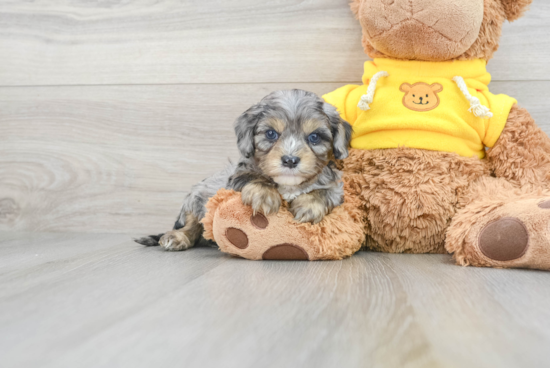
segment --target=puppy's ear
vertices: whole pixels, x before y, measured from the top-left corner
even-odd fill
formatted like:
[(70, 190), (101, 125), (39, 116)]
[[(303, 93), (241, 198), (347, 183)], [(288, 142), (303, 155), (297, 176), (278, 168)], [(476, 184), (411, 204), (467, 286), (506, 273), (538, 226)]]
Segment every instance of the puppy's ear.
[(323, 112), (327, 115), (333, 137), (333, 154), (336, 159), (343, 159), (347, 157), (349, 153), (348, 150), (350, 144), (352, 132), (352, 128), (350, 124), (341, 118), (335, 107), (327, 103), (323, 103)]
[(500, 0), (506, 16), (506, 19), (511, 22), (521, 17), (525, 11), (532, 2), (532, 0)]
[(237, 145), (240, 152), (243, 157), (248, 158), (252, 157), (255, 151), (254, 140), (255, 128), (264, 111), (264, 104), (260, 103), (252, 106), (237, 118), (234, 125), (234, 130), (237, 137)]

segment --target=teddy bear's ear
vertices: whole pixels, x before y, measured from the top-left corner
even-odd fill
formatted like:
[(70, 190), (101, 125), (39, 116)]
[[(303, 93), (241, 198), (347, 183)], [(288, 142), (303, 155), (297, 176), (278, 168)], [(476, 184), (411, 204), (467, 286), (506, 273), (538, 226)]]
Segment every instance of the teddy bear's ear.
[(443, 90), (443, 86), (442, 85), (438, 83), (435, 83), (430, 86), (432, 90), (434, 93), (438, 93), (442, 91)]
[(506, 16), (507, 20), (511, 22), (521, 17), (533, 0), (500, 0)]
[(356, 18), (358, 15), (361, 3), (361, 0), (351, 0), (350, 7), (352, 11)]
[(409, 83), (403, 83), (400, 87), (400, 91), (401, 91), (406, 93), (410, 91), (412, 87)]

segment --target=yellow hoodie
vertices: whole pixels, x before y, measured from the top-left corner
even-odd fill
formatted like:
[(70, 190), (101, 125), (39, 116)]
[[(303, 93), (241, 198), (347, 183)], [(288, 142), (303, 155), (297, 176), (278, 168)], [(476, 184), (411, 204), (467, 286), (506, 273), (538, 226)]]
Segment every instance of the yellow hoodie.
[[(363, 86), (347, 85), (323, 96), (325, 101), (335, 106), (344, 120), (350, 122), (354, 129), (351, 146), (360, 149), (377, 149), (396, 148), (402, 146), (421, 149), (451, 152), (467, 157), (476, 156), (483, 158), (485, 154), (484, 147), (493, 147), (505, 126), (511, 107), (518, 101), (506, 95), (494, 95), (487, 90), (492, 76), (486, 71), (486, 60), (439, 62), (405, 61), (386, 59), (375, 59), (365, 63), (365, 72), (363, 78)], [(487, 111), (483, 106), (489, 109), (490, 113), (475, 115), (471, 108), (475, 105)], [(461, 78), (454, 77), (462, 77), (465, 83), (461, 91), (460, 84)], [(371, 91), (369, 100), (367, 96), (367, 88)]]

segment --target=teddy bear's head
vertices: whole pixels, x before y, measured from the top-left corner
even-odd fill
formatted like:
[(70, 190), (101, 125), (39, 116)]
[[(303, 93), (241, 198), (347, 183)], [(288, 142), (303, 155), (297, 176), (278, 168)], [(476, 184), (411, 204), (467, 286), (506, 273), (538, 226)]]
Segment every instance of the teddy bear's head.
[(490, 59), (497, 48), (504, 20), (513, 21), (521, 16), (532, 0), (352, 0), (351, 8), (361, 24), (363, 32), (363, 45), (366, 53), (371, 57), (388, 57), (401, 59), (433, 61), (476, 59)]

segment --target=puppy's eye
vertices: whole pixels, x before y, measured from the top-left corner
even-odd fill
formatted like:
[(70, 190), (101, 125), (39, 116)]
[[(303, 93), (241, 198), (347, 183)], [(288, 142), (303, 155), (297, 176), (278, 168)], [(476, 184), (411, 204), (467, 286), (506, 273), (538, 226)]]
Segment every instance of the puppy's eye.
[(276, 140), (279, 136), (279, 135), (275, 130), (271, 129), (269, 131), (268, 129), (265, 133), (266, 138), (270, 140)]
[(415, 94), (413, 94), (413, 97), (415, 97)]
[(426, 95), (427, 99), (429, 96), (427, 93)]
[(308, 141), (312, 144), (314, 145), (319, 143), (321, 139), (320, 135), (316, 133), (313, 133), (308, 136)]

